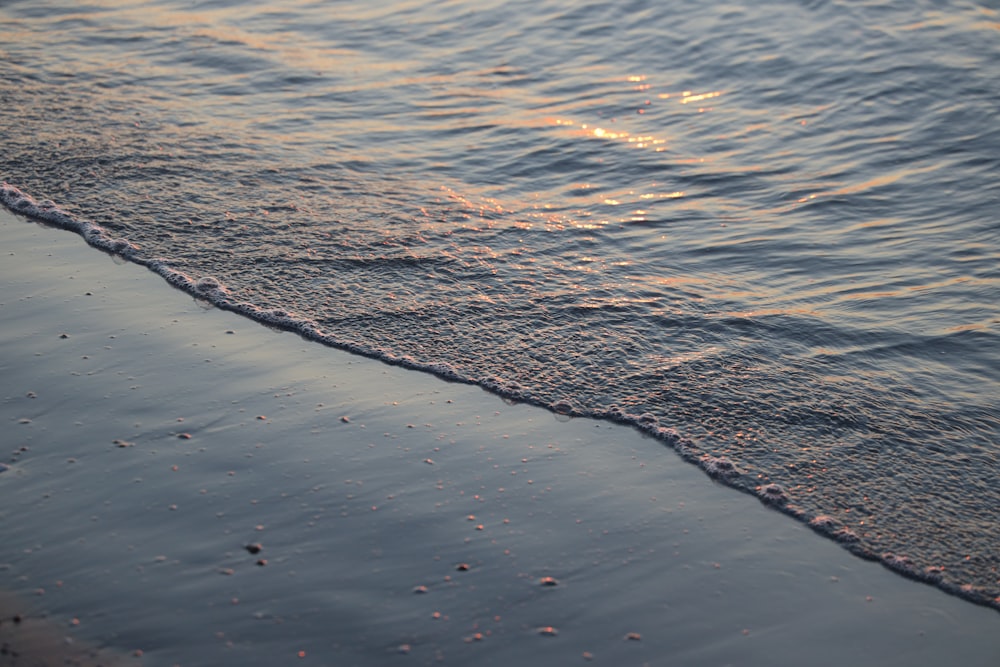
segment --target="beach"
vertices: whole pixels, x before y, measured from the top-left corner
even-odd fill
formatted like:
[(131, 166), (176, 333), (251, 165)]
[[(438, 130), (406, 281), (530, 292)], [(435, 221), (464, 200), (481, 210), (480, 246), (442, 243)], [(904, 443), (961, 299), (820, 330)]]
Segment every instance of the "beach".
[[(479, 389), (325, 347), (201, 304), (148, 271), (89, 248), (81, 238), (0, 211), (4, 258), (0, 267), (2, 414), (7, 433), (0, 484), (4, 544), (0, 550), (0, 587), (15, 597), (0, 612), (5, 652), (0, 664), (63, 664), (69, 647), (146, 665), (580, 664), (790, 665), (794, 664), (995, 665), (1000, 657), (997, 611), (966, 602), (855, 556), (788, 517), (715, 482), (664, 445), (624, 425), (564, 416), (503, 400)], [(47, 629), (42, 640), (20, 631), (12, 616)]]

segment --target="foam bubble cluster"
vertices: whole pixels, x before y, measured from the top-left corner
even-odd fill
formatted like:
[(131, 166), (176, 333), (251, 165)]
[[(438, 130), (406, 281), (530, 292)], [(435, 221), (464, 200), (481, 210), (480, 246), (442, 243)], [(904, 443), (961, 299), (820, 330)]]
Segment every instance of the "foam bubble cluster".
[(11, 210), (24, 215), (80, 234), (88, 244), (109, 253), (128, 259), (132, 259), (137, 248), (128, 240), (121, 238), (112, 238), (103, 227), (87, 221), (82, 221), (59, 207), (50, 200), (37, 201), (13, 185), (3, 182), (0, 186), (0, 202)]
[(717, 457), (706, 454), (699, 460), (699, 464), (706, 473), (715, 478), (720, 478), (724, 479), (736, 477), (740, 474), (734, 463), (725, 457)]
[(763, 502), (774, 505), (784, 505), (788, 500), (788, 495), (783, 487), (775, 483), (771, 483), (761, 487), (758, 491), (758, 495)]

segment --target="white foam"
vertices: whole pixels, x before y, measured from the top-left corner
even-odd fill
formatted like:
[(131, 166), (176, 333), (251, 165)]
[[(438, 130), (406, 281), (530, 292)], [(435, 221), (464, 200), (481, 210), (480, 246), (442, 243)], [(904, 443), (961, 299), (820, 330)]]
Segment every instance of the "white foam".
[(717, 457), (706, 454), (699, 459), (699, 464), (706, 473), (715, 478), (729, 479), (737, 476), (741, 473), (732, 462), (725, 457)]
[(788, 502), (788, 495), (783, 487), (775, 483), (770, 483), (759, 488), (758, 495), (763, 502), (778, 505)]
[(59, 207), (49, 199), (39, 202), (13, 185), (3, 182), (0, 186), (0, 203), (16, 212), (78, 233), (91, 245), (112, 254), (132, 259), (137, 248), (126, 239), (112, 238), (103, 227), (87, 221), (82, 221)]

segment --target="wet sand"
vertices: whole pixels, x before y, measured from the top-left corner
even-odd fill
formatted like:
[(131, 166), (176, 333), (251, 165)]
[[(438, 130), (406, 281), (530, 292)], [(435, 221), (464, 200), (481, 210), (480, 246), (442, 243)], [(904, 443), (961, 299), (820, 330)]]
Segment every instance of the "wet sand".
[[(68, 232), (44, 228), (1, 211), (4, 262), (0, 266), (0, 417), (6, 433), (0, 476), (0, 587), (18, 596), (0, 614), (21, 613), (46, 630), (31, 642), (21, 631), (17, 664), (66, 664), (66, 646), (100, 652), (97, 665), (127, 658), (145, 665), (626, 664), (744, 665), (838, 664), (883, 665), (1000, 665), (1000, 615), (856, 558), (810, 529), (736, 491), (719, 486), (664, 446), (623, 426), (582, 419), (562, 420), (538, 408), (509, 404), (480, 390), (325, 348), (198, 304), (143, 268), (115, 262)], [(20, 632), (5, 619), (0, 631)]]
[(85, 640), (73, 639), (72, 629), (79, 619), (51, 619), (34, 615), (29, 611), (35, 606), (28, 601), (0, 591), (0, 666), (7, 667), (23, 666), (42, 667), (70, 666), (75, 667), (121, 667), (141, 665), (141, 655), (125, 655), (115, 648), (100, 647)]

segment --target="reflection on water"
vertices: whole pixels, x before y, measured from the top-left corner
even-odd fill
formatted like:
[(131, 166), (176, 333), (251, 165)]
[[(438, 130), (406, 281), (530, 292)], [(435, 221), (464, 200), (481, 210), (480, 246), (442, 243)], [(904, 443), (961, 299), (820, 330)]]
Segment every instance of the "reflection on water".
[(995, 121), (1000, 40), (989, 11), (958, 7), (946, 17), (921, 3), (895, 7), (863, 2), (849, 12), (793, 2), (719, 7), (685, 1), (578, 7), (561, 2), (465, 3), (272, 4), (151, 2), (77, 7), (49, 1), (5, 7), (0, 116), (5, 128), (1, 178), (104, 229), (138, 260), (224, 306), (337, 346), (491, 388), (506, 397), (636, 423), (708, 468), (723, 458), (742, 473), (725, 480), (755, 496), (778, 484), (784, 493), (764, 498), (805, 521), (823, 515), (859, 538), (849, 547), (871, 557), (904, 554), (918, 578), (931, 566), (940, 585), (982, 603), (997, 597), (992, 520), (1000, 495), (996, 487), (999, 369), (995, 210), (1000, 136)]

